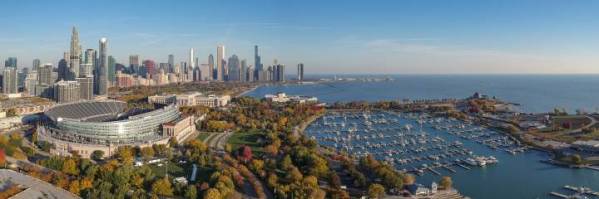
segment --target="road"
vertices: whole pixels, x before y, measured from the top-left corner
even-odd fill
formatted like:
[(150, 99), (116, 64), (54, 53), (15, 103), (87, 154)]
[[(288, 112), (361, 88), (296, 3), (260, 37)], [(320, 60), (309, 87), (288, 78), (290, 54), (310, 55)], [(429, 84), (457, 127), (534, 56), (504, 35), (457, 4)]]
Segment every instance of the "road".
[(226, 132), (222, 133), (212, 133), (205, 139), (205, 143), (211, 148), (217, 151), (224, 151), (225, 147), (226, 144), (228, 140), (233, 134), (232, 132)]

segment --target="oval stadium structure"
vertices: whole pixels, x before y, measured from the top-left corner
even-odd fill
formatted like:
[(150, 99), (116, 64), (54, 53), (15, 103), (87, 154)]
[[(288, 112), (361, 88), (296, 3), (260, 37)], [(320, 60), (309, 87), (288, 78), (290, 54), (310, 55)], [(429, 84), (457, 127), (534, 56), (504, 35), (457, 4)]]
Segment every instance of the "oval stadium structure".
[[(112, 155), (114, 147), (125, 145), (133, 145), (135, 146), (167, 143), (169, 138), (178, 134), (180, 132), (174, 132), (167, 135), (163, 131), (164, 125), (167, 124), (175, 125), (190, 117), (183, 117), (179, 111), (177, 106), (173, 104), (165, 106), (161, 108), (149, 111), (145, 111), (138, 109), (128, 109), (125, 102), (110, 100), (102, 101), (83, 101), (56, 105), (48, 110), (44, 113), (49, 119), (38, 131), (41, 140), (49, 141), (55, 145), (57, 153), (69, 153), (76, 150), (82, 156), (88, 155), (94, 150), (104, 150), (107, 155)], [(184, 126), (176, 129), (184, 129), (188, 133), (189, 129)], [(102, 149), (102, 146), (109, 147), (108, 149)], [(193, 126), (193, 120), (190, 125)]]

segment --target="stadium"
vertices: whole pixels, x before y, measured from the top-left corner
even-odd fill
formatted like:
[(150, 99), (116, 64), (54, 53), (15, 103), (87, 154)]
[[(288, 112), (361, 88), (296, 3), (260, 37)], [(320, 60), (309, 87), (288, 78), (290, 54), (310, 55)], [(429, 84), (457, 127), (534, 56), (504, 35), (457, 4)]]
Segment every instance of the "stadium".
[(49, 119), (38, 128), (39, 139), (53, 143), (55, 147), (54, 152), (60, 155), (68, 155), (75, 151), (80, 155), (84, 157), (88, 156), (96, 150), (101, 150), (108, 156), (112, 155), (117, 147), (126, 145), (143, 147), (155, 144), (167, 144), (170, 138), (184, 139), (195, 130), (193, 116), (182, 116), (177, 106), (173, 104), (151, 110), (146, 109), (128, 108), (126, 102), (110, 100), (102, 101), (83, 101), (56, 105), (43, 113)]

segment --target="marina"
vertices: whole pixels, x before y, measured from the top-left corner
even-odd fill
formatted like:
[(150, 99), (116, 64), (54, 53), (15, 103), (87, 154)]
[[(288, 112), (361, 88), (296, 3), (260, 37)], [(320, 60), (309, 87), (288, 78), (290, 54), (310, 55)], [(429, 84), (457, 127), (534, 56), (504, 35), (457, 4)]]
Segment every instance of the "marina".
[[(269, 93), (283, 92), (295, 95), (306, 95), (318, 97), (319, 101), (327, 103), (357, 101), (362, 100), (372, 102), (383, 100), (418, 99), (458, 98), (470, 95), (477, 91), (483, 91), (506, 100), (519, 103), (521, 110), (528, 112), (537, 112), (551, 110), (556, 106), (560, 106), (572, 111), (581, 107), (597, 107), (596, 95), (584, 95), (580, 93), (589, 93), (580, 88), (561, 89), (564, 93), (559, 94), (570, 96), (567, 100), (554, 95), (555, 88), (564, 88), (565, 83), (580, 82), (599, 82), (599, 78), (595, 76), (491, 76), (479, 75), (471, 76), (395, 75), (395, 81), (366, 83), (360, 82), (338, 82), (323, 84), (319, 83), (308, 85), (276, 85), (260, 87), (247, 95), (261, 97)], [(473, 198), (498, 199), (513, 198), (557, 198), (548, 194), (554, 191), (568, 194), (568, 190), (563, 189), (564, 185), (583, 187), (588, 187), (594, 190), (599, 190), (599, 171), (590, 169), (574, 169), (541, 162), (552, 157), (549, 153), (532, 149), (521, 152), (514, 151), (516, 155), (501, 149), (494, 149), (486, 145), (450, 134), (439, 125), (439, 129), (432, 128), (423, 122), (423, 130), (432, 136), (439, 136), (449, 143), (456, 141), (462, 142), (464, 148), (470, 149), (474, 155), (493, 156), (500, 162), (482, 167), (469, 165), (464, 162), (449, 167), (457, 171), (455, 173), (443, 168), (433, 169), (444, 175), (451, 176), (455, 188), (466, 196)], [(421, 184), (428, 184), (438, 181), (442, 177), (427, 170), (421, 176), (417, 176), (417, 182)], [(316, 126), (318, 120), (305, 130), (307, 136), (322, 137), (331, 133), (321, 133), (322, 126)], [(400, 118), (392, 117), (398, 120), (418, 120), (416, 113), (411, 117), (407, 114), (402, 114)], [(420, 125), (417, 121), (409, 122), (414, 130), (418, 132)], [(534, 90), (539, 92), (522, 92), (518, 89), (523, 87), (530, 90)], [(327, 141), (326, 147), (332, 147), (334, 143)], [(326, 141), (318, 140), (324, 146)], [(346, 122), (346, 126), (350, 126), (352, 122)], [(448, 160), (455, 161), (456, 157)], [(519, 149), (516, 147), (508, 149)], [(451, 120), (445, 118), (441, 120)]]
[(401, 114), (389, 112), (333, 112), (313, 122), (306, 131), (309, 136), (325, 146), (359, 156), (371, 155), (396, 167), (398, 170), (419, 175), (431, 174), (439, 176), (448, 175), (459, 172), (466, 172), (473, 167), (484, 167), (499, 163), (498, 159), (491, 155), (483, 154), (478, 154), (463, 144), (464, 141), (474, 142), (492, 149), (515, 155), (528, 149), (506, 136), (486, 128), (462, 122), (452, 118), (433, 117), (426, 114)]

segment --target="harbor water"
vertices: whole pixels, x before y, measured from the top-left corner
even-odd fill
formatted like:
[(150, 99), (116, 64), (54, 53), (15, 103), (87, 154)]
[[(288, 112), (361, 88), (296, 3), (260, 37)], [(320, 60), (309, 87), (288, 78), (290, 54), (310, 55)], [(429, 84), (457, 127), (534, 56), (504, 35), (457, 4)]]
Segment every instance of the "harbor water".
[[(449, 166), (454, 172), (441, 166), (433, 169), (441, 175), (427, 170), (417, 177), (418, 183), (428, 186), (445, 175), (451, 176), (455, 186), (462, 194), (474, 198), (502, 199), (507, 198), (556, 198), (548, 193), (553, 192), (569, 193), (563, 187), (567, 185), (588, 187), (599, 191), (599, 171), (584, 169), (570, 169), (540, 162), (549, 158), (549, 153), (533, 150), (512, 154), (505, 149), (514, 149), (518, 147), (493, 134), (490, 129), (479, 129), (474, 125), (464, 124), (464, 129), (475, 129), (474, 134), (480, 134), (484, 137), (466, 137), (458, 133), (457, 122), (444, 119), (438, 122), (429, 117), (423, 121), (420, 116), (402, 116), (386, 115), (382, 117), (389, 126), (378, 126), (372, 123), (369, 132), (364, 131), (368, 127), (357, 120), (353, 122), (341, 117), (330, 116), (317, 120), (306, 129), (306, 134), (318, 140), (322, 145), (335, 147), (341, 150), (349, 150), (342, 147), (343, 140), (326, 139), (333, 131), (327, 132), (323, 120), (328, 120), (328, 125), (344, 123), (346, 131), (340, 131), (338, 137), (343, 138), (348, 132), (353, 134), (352, 141), (345, 145), (363, 146), (367, 141), (371, 146), (378, 159), (392, 161), (398, 169), (414, 170), (426, 166), (432, 168), (436, 161), (440, 164), (454, 163), (458, 159), (463, 160), (469, 157), (453, 155), (452, 151), (462, 150), (471, 151), (473, 156), (493, 156), (499, 162), (482, 166), (472, 166), (462, 162), (469, 170), (456, 165)], [(521, 110), (535, 112), (550, 111), (557, 106), (572, 110), (581, 108), (594, 111), (594, 107), (599, 107), (599, 76), (464, 76), (393, 76), (394, 81), (368, 82), (332, 82), (320, 84), (268, 86), (258, 88), (246, 95), (260, 97), (267, 93), (285, 92), (291, 95), (304, 95), (315, 96), (325, 102), (361, 100), (374, 101), (379, 100), (437, 98), (462, 98), (475, 92), (479, 92), (521, 104)], [(427, 149), (423, 152), (399, 153), (411, 148), (409, 143), (400, 143), (408, 135), (400, 136), (399, 133), (409, 134), (405, 126), (410, 124), (413, 133), (426, 132), (426, 137), (418, 136), (428, 144), (440, 148), (435, 150)], [(407, 159), (415, 156), (423, 156), (428, 157), (421, 162), (399, 164), (400, 159)], [(489, 142), (479, 142), (488, 138), (499, 138), (494, 148)], [(461, 147), (443, 148), (457, 142), (461, 143)], [(445, 154), (445, 157), (431, 159), (429, 155)], [(370, 113), (372, 121), (384, 121), (372, 119), (378, 113)], [(362, 149), (354, 147), (355, 155)], [(580, 85), (589, 85), (582, 89)], [(369, 133), (371, 137), (363, 138)], [(441, 128), (445, 124), (449, 128)], [(358, 133), (360, 138), (356, 139)]]

